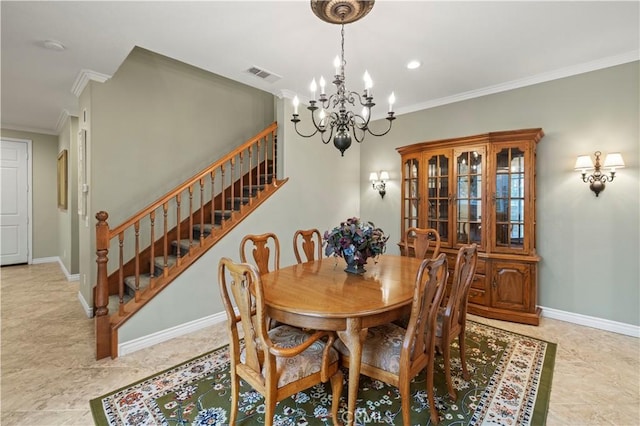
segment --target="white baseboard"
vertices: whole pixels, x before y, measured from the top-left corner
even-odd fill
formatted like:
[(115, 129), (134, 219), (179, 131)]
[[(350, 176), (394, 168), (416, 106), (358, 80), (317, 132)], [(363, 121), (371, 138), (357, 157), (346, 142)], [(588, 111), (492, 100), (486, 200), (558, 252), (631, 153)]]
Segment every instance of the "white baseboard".
[(32, 264), (57, 263), (59, 264), (64, 274), (68, 281), (79, 281), (79, 274), (70, 274), (66, 267), (62, 261), (57, 255), (52, 257), (36, 258), (31, 261)]
[(123, 356), (134, 352), (163, 342), (181, 336), (197, 331), (203, 328), (218, 324), (227, 320), (225, 311), (219, 313), (183, 324), (161, 331), (126, 342), (118, 345), (118, 355)]
[[(118, 355), (122, 356), (163, 342), (178, 337), (194, 332), (206, 327), (216, 325), (227, 320), (225, 312), (221, 312), (207, 317), (196, 320), (126, 342), (118, 345)], [(638, 338), (640, 337), (640, 327), (633, 325), (585, 315), (563, 311), (551, 308), (541, 307), (543, 317), (554, 319), (585, 326), (626, 335)], [(89, 317), (93, 314), (79, 292), (78, 296), (81, 302), (86, 309)]]
[(34, 264), (39, 264), (50, 263), (59, 262), (59, 257), (55, 256), (54, 257), (50, 257), (36, 258), (32, 259), (31, 263)]
[(78, 293), (78, 299), (80, 303), (88, 318), (93, 318), (93, 310), (92, 308), (87, 302), (80, 291)]
[(548, 318), (555, 319), (576, 324), (635, 337), (640, 339), (640, 326), (589, 316), (540, 306), (542, 310), (542, 316)]

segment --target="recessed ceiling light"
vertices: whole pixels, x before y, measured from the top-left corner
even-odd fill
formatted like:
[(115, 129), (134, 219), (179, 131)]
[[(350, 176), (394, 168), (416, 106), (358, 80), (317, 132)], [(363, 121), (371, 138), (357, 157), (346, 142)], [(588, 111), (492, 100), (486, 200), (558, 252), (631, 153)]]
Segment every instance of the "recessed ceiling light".
[(63, 51), (67, 48), (60, 42), (55, 40), (45, 40), (42, 42), (42, 46), (47, 49), (57, 51)]
[(421, 66), (421, 62), (417, 60), (413, 60), (407, 63), (407, 68), (410, 69), (416, 69), (420, 67)]

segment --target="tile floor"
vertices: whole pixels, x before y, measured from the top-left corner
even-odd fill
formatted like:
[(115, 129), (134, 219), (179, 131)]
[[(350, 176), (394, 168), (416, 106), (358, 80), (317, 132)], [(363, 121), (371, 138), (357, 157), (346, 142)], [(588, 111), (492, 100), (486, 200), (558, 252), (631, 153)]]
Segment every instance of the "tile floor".
[[(1, 267), (0, 274), (1, 344), (0, 349), (1, 373), (0, 424), (4, 426), (23, 425), (34, 426), (93, 425), (89, 400), (227, 343), (227, 337), (222, 327), (212, 327), (115, 359), (94, 360), (93, 321), (86, 317), (77, 298), (78, 282), (67, 282), (57, 263)], [(474, 317), (472, 319), (516, 332), (558, 343), (558, 348), (547, 424), (551, 426), (578, 425), (640, 425), (640, 339), (543, 318), (540, 326), (536, 327)]]

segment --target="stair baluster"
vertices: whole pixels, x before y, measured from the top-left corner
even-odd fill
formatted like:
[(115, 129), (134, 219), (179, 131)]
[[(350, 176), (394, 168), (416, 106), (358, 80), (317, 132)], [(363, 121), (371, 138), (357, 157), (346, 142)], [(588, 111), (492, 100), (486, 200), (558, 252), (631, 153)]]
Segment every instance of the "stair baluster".
[[(277, 125), (274, 123), (266, 129), (113, 229), (109, 229), (107, 212), (96, 213), (96, 258), (98, 274), (94, 291), (94, 307), (96, 330), (96, 358), (117, 357), (117, 329), (156, 295), (263, 202), (287, 179), (277, 180), (275, 159)], [(112, 240), (119, 248), (117, 263), (109, 266), (108, 252)], [(189, 206), (183, 206), (183, 194), (189, 197)], [(108, 300), (111, 294), (113, 298), (111, 307)], [(157, 236), (156, 227), (161, 235)], [(199, 191), (194, 188), (199, 184)], [(160, 226), (160, 215), (163, 222)]]

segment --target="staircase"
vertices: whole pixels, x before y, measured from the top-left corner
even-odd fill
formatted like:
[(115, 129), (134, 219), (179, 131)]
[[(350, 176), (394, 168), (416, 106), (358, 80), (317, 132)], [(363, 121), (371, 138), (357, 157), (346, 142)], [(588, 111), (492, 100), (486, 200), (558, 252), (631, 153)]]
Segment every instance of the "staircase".
[(96, 359), (118, 356), (117, 330), (185, 270), (284, 184), (288, 179), (278, 180), (276, 166), (277, 123), (273, 124), (124, 222), (112, 229), (107, 222), (109, 213), (102, 211), (96, 214), (97, 283), (94, 289), (94, 305), (96, 332)]

